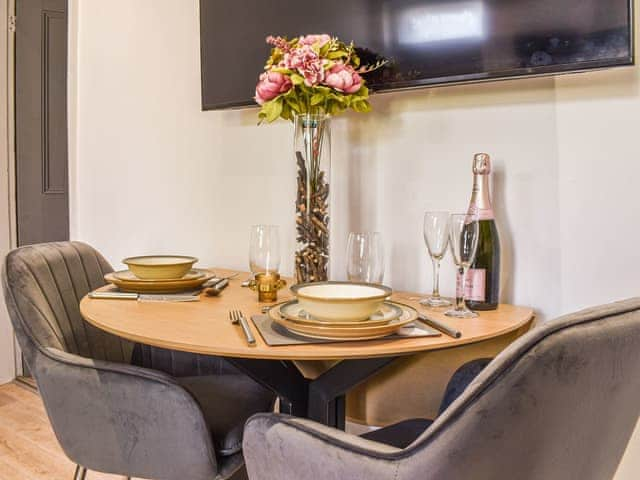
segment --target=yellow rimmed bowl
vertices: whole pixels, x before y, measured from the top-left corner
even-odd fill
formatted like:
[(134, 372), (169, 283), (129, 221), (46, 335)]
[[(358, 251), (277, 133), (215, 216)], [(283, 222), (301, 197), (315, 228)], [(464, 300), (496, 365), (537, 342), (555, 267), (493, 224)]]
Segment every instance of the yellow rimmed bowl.
[(170, 280), (179, 279), (183, 277), (191, 270), (193, 265), (199, 260), (196, 257), (176, 255), (152, 255), (148, 256), (126, 257), (122, 262), (127, 265), (130, 271), (137, 277), (144, 280)]
[(382, 303), (392, 295), (392, 288), (376, 284), (328, 281), (328, 282), (305, 283), (292, 286), (291, 290), (296, 297), (301, 308), (307, 313), (321, 321), (344, 322), (365, 321), (382, 308)]

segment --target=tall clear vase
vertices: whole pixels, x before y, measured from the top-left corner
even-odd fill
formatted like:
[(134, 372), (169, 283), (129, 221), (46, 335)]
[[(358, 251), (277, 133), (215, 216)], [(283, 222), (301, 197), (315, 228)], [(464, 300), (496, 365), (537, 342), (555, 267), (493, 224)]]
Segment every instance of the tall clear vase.
[(298, 283), (328, 281), (330, 225), (330, 183), (331, 149), (330, 120), (327, 114), (300, 114), (295, 116), (294, 150), (297, 166), (296, 222), (297, 242), (295, 257), (295, 272)]

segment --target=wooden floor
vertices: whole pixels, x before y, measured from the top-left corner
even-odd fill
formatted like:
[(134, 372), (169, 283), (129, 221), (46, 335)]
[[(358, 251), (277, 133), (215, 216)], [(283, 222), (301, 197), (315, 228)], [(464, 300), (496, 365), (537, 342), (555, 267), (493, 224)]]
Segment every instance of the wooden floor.
[[(62, 451), (52, 430), (40, 399), (36, 393), (20, 384), (11, 383), (0, 386), (0, 480), (72, 480), (75, 467)], [(124, 477), (89, 472), (86, 478), (90, 480), (120, 480)]]

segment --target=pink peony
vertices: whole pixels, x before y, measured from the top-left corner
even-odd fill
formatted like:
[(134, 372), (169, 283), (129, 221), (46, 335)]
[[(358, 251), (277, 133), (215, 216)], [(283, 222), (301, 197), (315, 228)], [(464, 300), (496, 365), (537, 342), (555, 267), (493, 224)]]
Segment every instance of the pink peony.
[(325, 61), (321, 59), (311, 46), (307, 45), (303, 45), (284, 55), (284, 60), (286, 68), (297, 70), (304, 78), (305, 84), (310, 87), (321, 83), (324, 79), (325, 74), (324, 65)]
[(258, 104), (261, 105), (283, 93), (287, 92), (293, 86), (289, 78), (289, 77), (277, 72), (265, 72), (260, 75), (258, 85), (257, 83), (255, 94), (255, 99)]
[(335, 63), (326, 73), (324, 84), (338, 91), (349, 94), (357, 92), (363, 86), (363, 79), (351, 66), (340, 63)]
[(308, 35), (299, 37), (298, 45), (307, 45), (312, 46), (318, 44), (320, 48), (331, 40), (331, 37), (327, 34), (312, 34)]
[(285, 38), (279, 36), (275, 37), (270, 35), (271, 36), (266, 37), (266, 43), (271, 45), (285, 52), (292, 50), (288, 42)]

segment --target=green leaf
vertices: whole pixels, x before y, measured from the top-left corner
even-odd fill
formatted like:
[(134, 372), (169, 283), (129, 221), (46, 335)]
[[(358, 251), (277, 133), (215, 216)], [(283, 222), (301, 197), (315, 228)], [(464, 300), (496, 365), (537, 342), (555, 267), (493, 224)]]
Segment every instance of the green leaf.
[(371, 107), (369, 103), (365, 100), (361, 100), (353, 102), (351, 106), (353, 110), (359, 113), (366, 113), (371, 111)]
[(343, 50), (339, 50), (335, 51), (332, 51), (327, 54), (327, 58), (332, 60), (336, 59), (345, 58), (349, 55), (348, 54), (347, 52)]
[(284, 67), (274, 67), (270, 69), (270, 71), (279, 73), (287, 75), (291, 75), (293, 72), (293, 71)]
[(318, 105), (322, 103), (326, 100), (327, 95), (324, 93), (320, 92), (313, 94), (310, 100), (311, 105), (314, 106)]
[(369, 97), (369, 88), (364, 85), (354, 94), (357, 96), (363, 99), (365, 99)]
[(295, 73), (290, 76), (290, 78), (292, 83), (297, 86), (300, 85), (302, 85), (304, 82), (304, 78), (300, 75)]
[(282, 109), (282, 111), (280, 115), (282, 119), (288, 120), (292, 120), (293, 118), (292, 112), (290, 106), (285, 102), (283, 102)]
[(334, 93), (335, 94), (331, 94), (331, 98), (338, 102), (342, 104), (348, 102), (348, 97), (342, 94)]
[(300, 104), (299, 100), (295, 94), (290, 93), (295, 91), (293, 90), (294, 89), (290, 90), (288, 94), (284, 96), (284, 100), (291, 110), (297, 113), (301, 112)]
[(276, 120), (280, 115), (282, 111), (283, 107), (282, 98), (278, 97), (265, 103), (262, 108), (261, 114), (264, 113), (264, 117), (266, 121), (270, 123)]
[(342, 104), (334, 101), (335, 102), (330, 102), (328, 106), (328, 111), (331, 115), (335, 115), (343, 112), (345, 109)]

